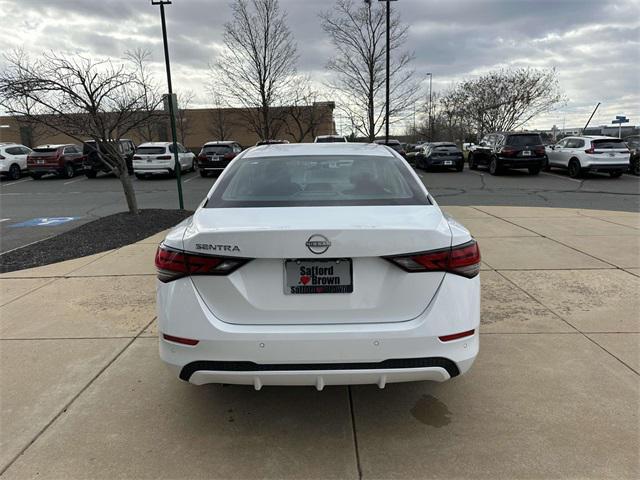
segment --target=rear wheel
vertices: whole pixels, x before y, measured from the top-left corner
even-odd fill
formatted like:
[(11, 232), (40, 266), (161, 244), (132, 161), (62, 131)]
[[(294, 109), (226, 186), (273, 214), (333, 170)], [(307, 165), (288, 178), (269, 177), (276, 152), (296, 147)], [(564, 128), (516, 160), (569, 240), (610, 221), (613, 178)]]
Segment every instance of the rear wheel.
[(570, 160), (568, 167), (568, 172), (570, 177), (573, 178), (578, 178), (581, 176), (582, 172), (581, 166), (579, 160), (575, 159)]
[(63, 172), (63, 176), (66, 178), (73, 178), (75, 174), (75, 170), (72, 164), (70, 163), (66, 163)]
[(464, 161), (460, 161), (460, 162), (456, 164), (456, 166), (455, 170), (458, 172), (462, 172), (464, 168)]
[(499, 175), (501, 172), (501, 170), (496, 157), (492, 157), (490, 161), (489, 168), (489, 173), (492, 175)]
[(620, 171), (611, 171), (609, 173), (612, 178), (619, 178), (622, 174), (624, 172)]
[(473, 170), (477, 170), (478, 168), (478, 166), (473, 155), (470, 153), (469, 152), (468, 159), (469, 169)]
[(18, 180), (21, 176), (21, 170), (18, 164), (12, 164), (9, 169), (8, 175), (11, 180)]
[(640, 176), (640, 158), (636, 158), (632, 163), (631, 169), (631, 173), (632, 173), (637, 176)]
[(529, 167), (528, 170), (529, 174), (532, 175), (538, 175), (540, 172), (540, 167)]

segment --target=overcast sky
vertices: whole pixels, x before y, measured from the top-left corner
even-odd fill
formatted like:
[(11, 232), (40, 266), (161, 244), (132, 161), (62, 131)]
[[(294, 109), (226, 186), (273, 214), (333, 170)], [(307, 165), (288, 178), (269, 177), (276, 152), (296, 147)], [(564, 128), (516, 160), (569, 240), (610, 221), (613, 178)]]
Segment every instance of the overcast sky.
[[(433, 72), (433, 90), (444, 89), (455, 82), (501, 66), (557, 67), (562, 88), (568, 98), (568, 104), (554, 112), (534, 120), (529, 126), (533, 128), (549, 128), (553, 125), (582, 126), (598, 101), (603, 103), (591, 124), (609, 124), (616, 115), (626, 114), (633, 124), (640, 125), (640, 0), (399, 0), (391, 4), (409, 25), (407, 49), (415, 53), (414, 68), (419, 79), (426, 79), (426, 72)], [(151, 6), (151, 0), (0, 0), (0, 17), (4, 21), (0, 33), (0, 52), (17, 46), (36, 54), (48, 49), (67, 52), (76, 52), (96, 58), (107, 56), (121, 58), (126, 50), (141, 47), (152, 49), (157, 80), (164, 80), (161, 32), (158, 7)], [(230, 16), (229, 0), (175, 0), (167, 9), (168, 27), (174, 91), (195, 91), (198, 106), (207, 106), (208, 99), (204, 88), (209, 74), (208, 65), (214, 61), (221, 47), (223, 26)], [(333, 0), (280, 0), (298, 45), (300, 72), (307, 73), (320, 84), (327, 78), (323, 67), (334, 51), (319, 26), (318, 12), (331, 7)], [(425, 80), (422, 85), (426, 96), (429, 83)]]

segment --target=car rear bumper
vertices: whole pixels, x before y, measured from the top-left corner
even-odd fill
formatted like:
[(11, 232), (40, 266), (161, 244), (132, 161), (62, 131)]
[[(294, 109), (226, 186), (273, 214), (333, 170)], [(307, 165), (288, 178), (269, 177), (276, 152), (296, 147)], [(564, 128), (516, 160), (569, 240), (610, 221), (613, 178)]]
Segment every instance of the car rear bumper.
[(525, 168), (538, 167), (542, 168), (546, 162), (546, 157), (520, 158), (498, 157), (498, 161), (501, 167), (510, 168)]
[(56, 173), (54, 174), (60, 173), (64, 171), (64, 168), (60, 166), (29, 166), (28, 169), (30, 173), (43, 174), (52, 173)]
[[(442, 158), (436, 158), (426, 157), (424, 162), (431, 166), (443, 166), (452, 167), (462, 163), (464, 163), (464, 159), (461, 155), (460, 157)], [(446, 164), (445, 162), (451, 162), (450, 164)]]
[[(444, 381), (458, 374), (464, 374), (471, 366), (479, 350), (479, 278), (468, 279), (447, 273), (433, 301), (420, 316), (407, 322), (358, 324), (271, 325), (241, 325), (224, 323), (213, 315), (199, 297), (190, 279), (186, 277), (167, 284), (158, 283), (158, 309), (160, 356), (181, 379), (195, 384), (212, 383), (229, 383), (253, 385), (258, 389), (263, 385), (314, 385), (319, 389), (325, 385), (376, 384), (382, 387), (387, 383), (423, 380)], [(197, 345), (189, 346), (164, 339), (163, 334), (199, 340)], [(473, 335), (447, 342), (440, 341), (439, 336), (473, 330)]]
[(585, 170), (601, 172), (623, 171), (627, 171), (629, 167), (629, 161), (624, 163), (607, 164), (605, 163), (591, 163), (584, 166)]
[(134, 166), (134, 173), (155, 174), (164, 174), (169, 173), (173, 171), (173, 169), (166, 167), (140, 167)]

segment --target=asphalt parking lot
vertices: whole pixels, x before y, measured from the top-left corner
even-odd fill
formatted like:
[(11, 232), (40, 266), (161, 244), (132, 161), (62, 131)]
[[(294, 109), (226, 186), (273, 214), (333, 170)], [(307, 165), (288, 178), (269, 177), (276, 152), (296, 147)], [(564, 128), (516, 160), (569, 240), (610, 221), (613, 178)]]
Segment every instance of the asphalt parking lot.
[[(441, 205), (500, 205), (581, 208), (636, 212), (640, 210), (640, 178), (626, 174), (618, 179), (612, 179), (607, 175), (594, 174), (579, 180), (570, 178), (563, 172), (556, 170), (533, 177), (521, 171), (513, 171), (505, 175), (493, 177), (485, 170), (471, 171), (466, 168), (460, 173), (451, 171), (429, 172), (419, 171), (420, 176)], [(99, 217), (127, 210), (119, 180), (111, 176), (103, 176), (90, 180), (82, 176), (66, 180), (50, 175), (36, 182), (29, 178), (0, 182), (0, 251), (5, 252), (57, 234)], [(162, 208), (173, 209), (178, 207), (176, 180), (166, 177), (156, 177), (148, 180), (133, 179), (140, 208)], [(212, 177), (202, 178), (196, 172), (183, 176), (185, 209), (195, 209), (215, 181)]]

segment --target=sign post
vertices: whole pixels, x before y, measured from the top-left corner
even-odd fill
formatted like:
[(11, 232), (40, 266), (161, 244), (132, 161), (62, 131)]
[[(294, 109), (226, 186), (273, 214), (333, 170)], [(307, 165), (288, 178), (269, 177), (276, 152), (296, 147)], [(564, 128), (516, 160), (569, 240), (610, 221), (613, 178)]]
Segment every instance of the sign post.
[(612, 124), (618, 124), (619, 126), (619, 133), (618, 138), (621, 138), (621, 127), (623, 123), (629, 123), (629, 119), (625, 116), (616, 116), (616, 119), (612, 121)]

